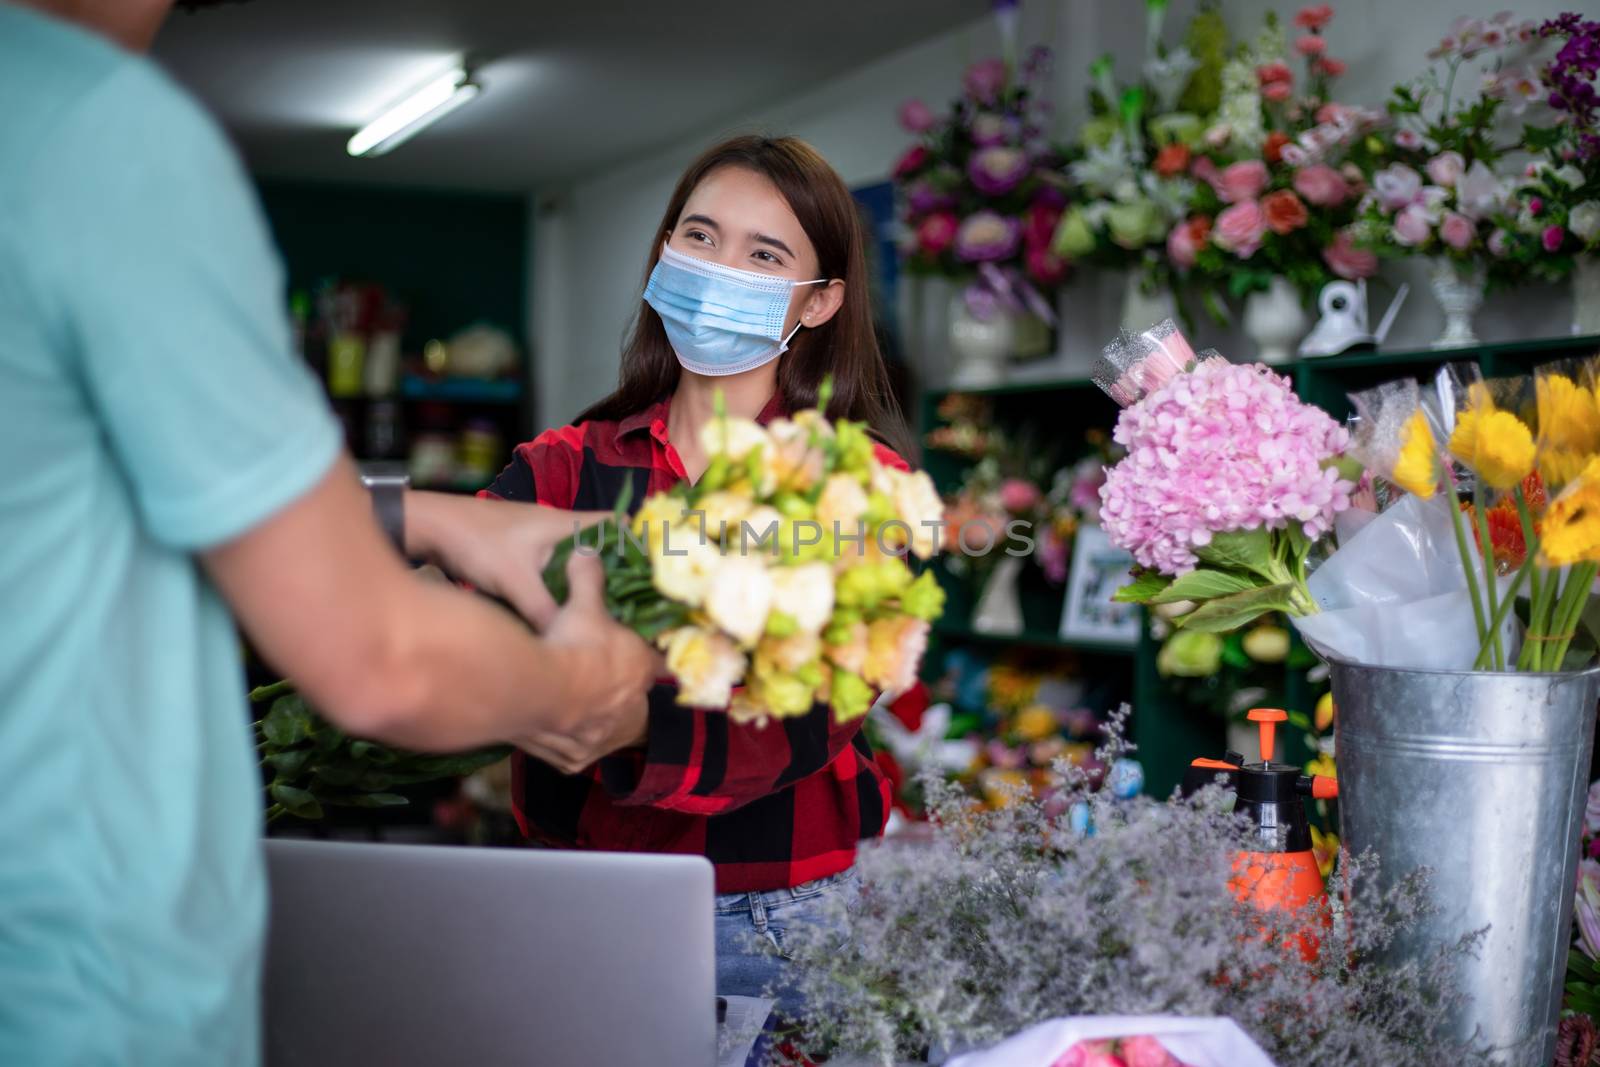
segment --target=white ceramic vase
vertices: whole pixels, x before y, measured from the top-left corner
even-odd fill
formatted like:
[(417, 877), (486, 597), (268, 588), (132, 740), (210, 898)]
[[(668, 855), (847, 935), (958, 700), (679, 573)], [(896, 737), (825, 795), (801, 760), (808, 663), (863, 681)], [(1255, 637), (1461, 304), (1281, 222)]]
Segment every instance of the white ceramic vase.
[(1007, 361), (1016, 343), (1016, 327), (1011, 314), (1000, 307), (985, 321), (972, 313), (961, 290), (957, 290), (951, 297), (949, 308), (950, 345), (957, 359), (950, 384), (955, 388), (982, 388), (1004, 382)]
[(1251, 292), (1246, 299), (1243, 322), (1244, 333), (1255, 344), (1259, 361), (1271, 365), (1281, 365), (1291, 361), (1299, 343), (1306, 334), (1310, 324), (1296, 288), (1284, 276), (1274, 276), (1266, 291)]
[(1573, 313), (1572, 332), (1575, 336), (1600, 335), (1600, 255), (1581, 255), (1576, 258), (1572, 284)]
[(1162, 286), (1153, 292), (1146, 292), (1141, 281), (1141, 271), (1129, 271), (1125, 280), (1121, 328), (1129, 333), (1138, 334), (1167, 319), (1177, 320), (1178, 315), (1175, 297), (1171, 289)]
[(1477, 344), (1479, 340), (1473, 328), (1473, 318), (1484, 300), (1485, 270), (1481, 264), (1459, 264), (1445, 256), (1433, 260), (1430, 273), (1430, 287), (1446, 319), (1445, 331), (1431, 344), (1434, 349), (1458, 348)]
[(977, 603), (972, 622), (974, 631), (989, 634), (1019, 634), (1024, 627), (1018, 584), (1023, 562), (1022, 557), (1005, 555), (996, 565)]

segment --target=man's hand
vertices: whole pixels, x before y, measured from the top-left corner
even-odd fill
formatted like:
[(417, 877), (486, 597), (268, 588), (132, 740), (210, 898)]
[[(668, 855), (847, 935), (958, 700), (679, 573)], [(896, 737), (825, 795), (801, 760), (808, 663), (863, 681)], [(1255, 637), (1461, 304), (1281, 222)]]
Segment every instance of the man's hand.
[(461, 497), (442, 493), (412, 492), (405, 497), (407, 553), (437, 564), (453, 577), (509, 604), (540, 631), (550, 627), (558, 609), (543, 583), (541, 574), (556, 545), (579, 529), (609, 516), (608, 512), (574, 512), (523, 503)]
[(555, 613), (544, 634), (544, 644), (565, 667), (563, 683), (573, 695), (573, 705), (557, 722), (512, 741), (565, 774), (579, 773), (604, 755), (645, 741), (648, 709), (646, 695), (655, 679), (665, 672), (661, 657), (640, 637), (611, 618), (605, 610), (603, 568), (597, 558), (573, 554), (566, 567), (571, 591), (567, 602)]

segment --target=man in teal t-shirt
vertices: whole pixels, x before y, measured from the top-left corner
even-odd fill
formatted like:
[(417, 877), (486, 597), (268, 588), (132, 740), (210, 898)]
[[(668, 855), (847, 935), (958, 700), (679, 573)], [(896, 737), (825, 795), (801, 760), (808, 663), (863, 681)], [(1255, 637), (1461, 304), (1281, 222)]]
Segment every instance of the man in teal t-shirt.
[[(604, 617), (594, 561), (579, 564), (573, 597), (539, 637), (487, 600), (414, 578), (381, 536), (315, 381), (289, 350), (279, 267), (242, 168), (215, 125), (135, 49), (149, 44), (167, 0), (27, 0), (35, 11), (0, 1), (0, 1064), (216, 1067), (259, 1060), (259, 959), (266, 905), (259, 850), (260, 795), (231, 606), (263, 651), (341, 726), (415, 747), (458, 748), (506, 739), (572, 770), (640, 737), (654, 659), (643, 643)], [(517, 604), (528, 604), (529, 553), (489, 550), (539, 541), (517, 526), (533, 508), (413, 497), (405, 544), (414, 555), (461, 553), (463, 576)]]

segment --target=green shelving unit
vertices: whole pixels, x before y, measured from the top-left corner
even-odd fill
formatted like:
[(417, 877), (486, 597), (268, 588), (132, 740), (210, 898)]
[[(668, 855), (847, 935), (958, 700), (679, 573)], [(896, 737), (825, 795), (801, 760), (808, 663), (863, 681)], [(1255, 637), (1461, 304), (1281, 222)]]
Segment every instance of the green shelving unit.
[[(1175, 786), (1192, 757), (1221, 753), (1226, 733), (1222, 721), (1192, 713), (1165, 697), (1155, 663), (1158, 647), (1145, 635), (1134, 649), (1090, 642), (1068, 642), (1034, 624), (1020, 636), (982, 634), (969, 627), (970, 599), (952, 595), (947, 617), (936, 628), (935, 656), (945, 649), (1006, 643), (1025, 649), (1055, 649), (1080, 653), (1084, 667), (1125, 684), (1134, 709), (1133, 734), (1145, 769), (1148, 792), (1162, 796)], [(1442, 364), (1454, 362), (1475, 362), (1487, 378), (1525, 373), (1544, 363), (1600, 354), (1600, 335), (1497, 343), (1445, 350), (1365, 351), (1302, 361), (1278, 369), (1292, 378), (1298, 394), (1341, 420), (1351, 413), (1348, 394), (1407, 375), (1428, 381)], [(953, 392), (990, 398), (998, 426), (1014, 428), (1028, 424), (1070, 445), (1092, 428), (1111, 428), (1119, 409), (1090, 380), (1081, 379), (1012, 384), (980, 389), (926, 391), (921, 398), (921, 429), (924, 433), (942, 423), (937, 414), (940, 403)], [(943, 493), (957, 489), (969, 461), (955, 455), (929, 449), (923, 463)], [(1283, 689), (1291, 705), (1315, 699), (1302, 679), (1291, 674)]]

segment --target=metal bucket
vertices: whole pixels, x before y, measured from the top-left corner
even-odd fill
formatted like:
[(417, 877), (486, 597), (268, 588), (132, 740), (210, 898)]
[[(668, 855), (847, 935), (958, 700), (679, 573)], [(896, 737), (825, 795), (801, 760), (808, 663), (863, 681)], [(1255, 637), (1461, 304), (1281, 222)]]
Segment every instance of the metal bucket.
[(1354, 853), (1374, 850), (1386, 883), (1424, 866), (1432, 869), (1433, 915), (1391, 949), (1394, 959), (1410, 958), (1487, 926), (1477, 959), (1464, 961), (1461, 991), (1472, 998), (1447, 1024), (1460, 1039), (1478, 1032), (1509, 1064), (1545, 1067), (1552, 1062), (1572, 922), (1579, 846), (1600, 684), (1600, 669), (1564, 674), (1459, 672), (1398, 669), (1331, 663), (1343, 843)]

